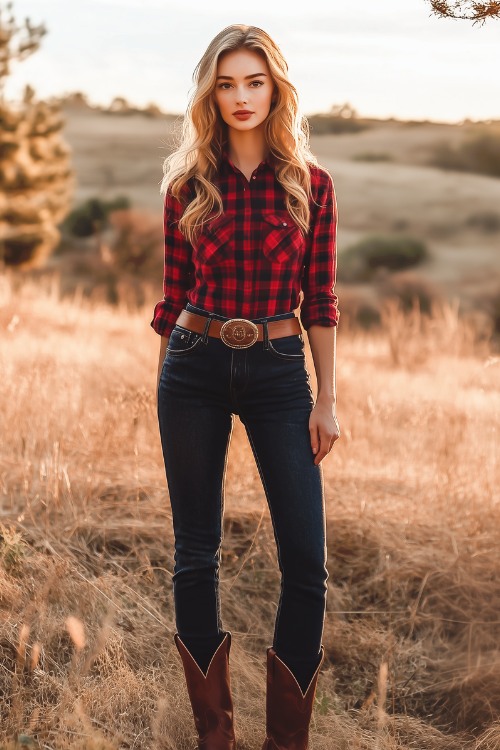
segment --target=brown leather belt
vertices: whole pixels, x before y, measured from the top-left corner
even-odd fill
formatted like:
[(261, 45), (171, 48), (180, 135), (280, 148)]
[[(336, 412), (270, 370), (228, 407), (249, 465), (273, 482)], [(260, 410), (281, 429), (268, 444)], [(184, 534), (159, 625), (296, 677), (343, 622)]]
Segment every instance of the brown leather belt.
[[(257, 341), (263, 341), (264, 337), (263, 324), (240, 318), (234, 318), (222, 321), (212, 317), (208, 330), (208, 335), (222, 339), (227, 346), (234, 348), (246, 348), (252, 345)], [(267, 323), (269, 340), (295, 334), (303, 333), (298, 317), (294, 317), (271, 321)], [(181, 326), (198, 333), (203, 333), (207, 324), (207, 316), (199, 315), (183, 308), (176, 321)]]

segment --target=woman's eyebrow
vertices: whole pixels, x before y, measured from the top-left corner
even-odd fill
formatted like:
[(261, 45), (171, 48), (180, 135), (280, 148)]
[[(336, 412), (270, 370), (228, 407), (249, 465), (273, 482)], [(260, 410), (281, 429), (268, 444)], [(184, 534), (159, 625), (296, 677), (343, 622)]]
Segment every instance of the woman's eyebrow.
[[(257, 73), (251, 75), (245, 76), (245, 79), (248, 79), (253, 78), (259, 76), (267, 76), (267, 74), (263, 73)], [(226, 76), (220, 75), (215, 79), (217, 80), (221, 79), (234, 80), (232, 76)]]

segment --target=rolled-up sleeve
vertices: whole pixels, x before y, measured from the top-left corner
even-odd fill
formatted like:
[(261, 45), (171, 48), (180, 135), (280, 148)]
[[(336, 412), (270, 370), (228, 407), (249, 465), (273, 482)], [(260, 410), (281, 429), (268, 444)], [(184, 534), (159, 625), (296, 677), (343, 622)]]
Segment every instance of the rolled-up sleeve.
[(191, 269), (191, 244), (187, 241), (178, 228), (178, 222), (182, 215), (184, 209), (180, 201), (173, 197), (168, 189), (165, 195), (164, 206), (164, 252), (163, 299), (156, 303), (154, 310), (153, 317), (150, 323), (151, 327), (160, 335), (168, 337), (175, 325), (176, 320), (186, 301), (186, 292), (190, 288), (192, 280)]
[[(336, 250), (337, 228), (337, 205), (334, 185), (331, 175), (324, 169), (317, 166), (313, 177), (313, 195), (318, 206), (313, 205), (302, 279), (303, 299), (300, 308), (300, 317), (302, 325), (305, 330), (314, 324), (325, 326), (334, 326), (338, 324), (340, 315), (337, 296), (335, 292), (337, 255)], [(314, 182), (315, 178), (318, 183), (317, 194), (314, 197)]]

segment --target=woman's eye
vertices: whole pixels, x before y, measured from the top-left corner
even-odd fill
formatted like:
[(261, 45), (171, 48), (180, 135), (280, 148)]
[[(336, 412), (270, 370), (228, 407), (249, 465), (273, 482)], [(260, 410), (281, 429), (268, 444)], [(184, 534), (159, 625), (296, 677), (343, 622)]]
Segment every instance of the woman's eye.
[[(228, 87), (232, 85), (229, 83), (222, 83), (218, 85), (219, 90), (220, 89), (222, 89), (226, 90), (226, 87)], [(251, 82), (251, 84), (249, 85), (257, 84), (257, 88), (258, 87), (262, 86), (264, 82), (256, 80), (256, 81)]]

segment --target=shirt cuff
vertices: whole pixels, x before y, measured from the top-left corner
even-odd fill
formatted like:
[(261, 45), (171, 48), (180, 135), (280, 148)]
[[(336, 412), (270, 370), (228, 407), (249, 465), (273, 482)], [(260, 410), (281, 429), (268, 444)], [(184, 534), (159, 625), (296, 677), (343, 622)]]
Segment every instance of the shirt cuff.
[(306, 331), (313, 325), (318, 325), (331, 327), (339, 324), (340, 312), (337, 306), (337, 300), (330, 297), (312, 299), (303, 302), (300, 309), (300, 318), (302, 326)]
[(169, 337), (176, 323), (176, 321), (180, 313), (180, 310), (173, 310), (169, 304), (164, 300), (160, 300), (155, 306), (152, 319), (150, 325), (156, 333), (162, 336)]

